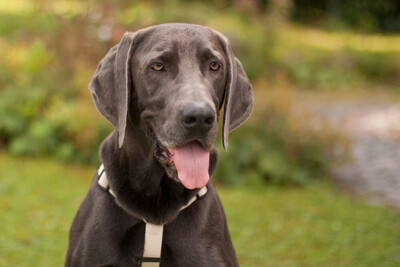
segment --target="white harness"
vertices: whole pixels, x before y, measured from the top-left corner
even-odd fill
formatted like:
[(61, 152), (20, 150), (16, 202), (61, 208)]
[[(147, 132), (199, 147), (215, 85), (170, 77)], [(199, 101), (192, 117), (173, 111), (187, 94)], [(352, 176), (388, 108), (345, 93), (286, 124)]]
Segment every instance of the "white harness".
[[(142, 260), (142, 267), (159, 267), (161, 260), (161, 253), (164, 225), (158, 225), (147, 222), (142, 218), (145, 224), (145, 233), (144, 250)], [(109, 185), (109, 182), (103, 164), (101, 164), (98, 170), (98, 185), (105, 191), (110, 193), (114, 197), (116, 197), (115, 193), (112, 190)], [(196, 196), (190, 199), (188, 203), (180, 209), (180, 211), (186, 208), (190, 205), (197, 200), (202, 198), (206, 195), (207, 191), (207, 186), (200, 189)]]

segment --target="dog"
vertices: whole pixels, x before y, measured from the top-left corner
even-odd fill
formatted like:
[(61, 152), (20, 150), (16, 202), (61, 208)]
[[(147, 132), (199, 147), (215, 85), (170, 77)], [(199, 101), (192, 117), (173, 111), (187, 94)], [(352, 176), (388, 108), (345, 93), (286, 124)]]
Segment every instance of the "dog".
[(89, 86), (94, 103), (101, 115), (116, 128), (101, 144), (99, 153), (107, 180), (107, 186), (101, 186), (100, 177), (105, 175), (96, 172), (88, 193), (81, 205), (71, 226), (65, 266), (144, 266), (148, 259), (143, 256), (147, 239), (146, 225), (163, 228), (159, 258), (149, 258), (162, 266), (239, 266), (235, 251), (230, 236), (223, 207), (210, 177), (216, 167), (219, 156), (214, 144), (217, 137), (219, 114), (223, 106), (222, 140), (225, 151), (228, 146), (228, 134), (243, 123), (249, 116), (252, 110), (254, 99), (251, 85), (239, 61), (234, 55), (226, 37), (211, 28), (199, 25), (173, 23), (153, 26), (134, 32), (126, 32), (119, 44), (113, 47), (100, 62)]

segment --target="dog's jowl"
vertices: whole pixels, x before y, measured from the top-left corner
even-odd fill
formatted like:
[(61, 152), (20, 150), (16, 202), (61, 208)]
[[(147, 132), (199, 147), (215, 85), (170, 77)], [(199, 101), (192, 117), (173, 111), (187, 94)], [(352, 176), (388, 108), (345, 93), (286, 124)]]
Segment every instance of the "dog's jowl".
[(89, 86), (94, 103), (101, 115), (116, 128), (103, 142), (99, 150), (101, 166), (94, 176), (89, 192), (80, 207), (71, 227), (65, 266), (239, 266), (228, 230), (225, 214), (210, 177), (218, 162), (218, 152), (214, 146), (221, 112), (223, 119), (222, 135), (224, 148), (227, 149), (229, 133), (244, 122), (251, 113), (254, 99), (251, 86), (240, 62), (236, 59), (226, 38), (221, 34), (207, 27), (185, 24), (164, 24), (125, 34), (119, 43), (110, 50), (100, 62)]

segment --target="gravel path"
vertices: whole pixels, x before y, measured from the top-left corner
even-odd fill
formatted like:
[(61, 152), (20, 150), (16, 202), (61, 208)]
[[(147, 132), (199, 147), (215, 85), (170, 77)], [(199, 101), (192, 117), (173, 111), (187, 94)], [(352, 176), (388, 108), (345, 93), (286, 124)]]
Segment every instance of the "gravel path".
[(356, 195), (362, 197), (375, 204), (381, 204), (393, 207), (400, 210), (400, 107), (399, 103), (388, 102), (384, 103), (372, 103), (358, 104), (350, 103), (338, 105), (332, 105), (319, 108), (319, 112), (322, 112), (324, 116), (330, 119), (334, 125), (348, 132), (352, 141), (351, 156), (352, 160), (343, 165), (335, 166), (332, 170), (332, 176), (339, 185), (349, 190)]

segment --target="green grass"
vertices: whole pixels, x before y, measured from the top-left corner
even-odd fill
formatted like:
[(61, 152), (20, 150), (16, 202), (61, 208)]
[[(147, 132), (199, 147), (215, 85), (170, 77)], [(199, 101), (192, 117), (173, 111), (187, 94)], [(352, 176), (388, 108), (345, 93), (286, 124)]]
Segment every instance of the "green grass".
[[(261, 188), (219, 188), (218, 190), (225, 207), (231, 233), (241, 266), (400, 266), (400, 215), (388, 209), (369, 206), (337, 192), (327, 182), (304, 188), (267, 187)], [(0, 155), (0, 244), (0, 266), (62, 266), (67, 245), (68, 230), (74, 215), (89, 186), (94, 168), (60, 164), (43, 159), (23, 159)]]
[(0, 156), (0, 211), (0, 220), (1, 224), (0, 233), (0, 266), (62, 266), (64, 261), (64, 254), (66, 250), (69, 227), (80, 202), (88, 189), (92, 171), (87, 169), (69, 165), (64, 166), (47, 160), (16, 159), (5, 156)]
[(400, 266), (400, 218), (399, 214), (384, 208), (368, 206), (361, 202), (355, 201), (331, 188), (331, 186), (321, 184), (307, 188), (276, 188), (219, 190), (228, 217), (230, 229), (236, 250), (242, 266)]

